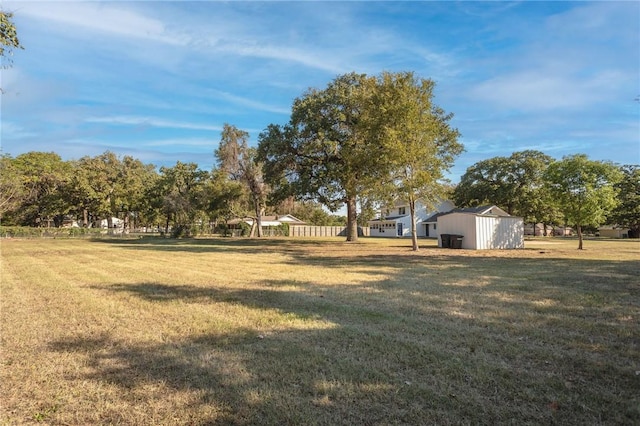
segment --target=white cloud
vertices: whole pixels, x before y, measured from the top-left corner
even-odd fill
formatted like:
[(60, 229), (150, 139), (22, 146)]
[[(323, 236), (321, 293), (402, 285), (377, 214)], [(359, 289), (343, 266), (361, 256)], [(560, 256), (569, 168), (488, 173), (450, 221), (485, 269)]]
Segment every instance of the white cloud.
[(218, 96), (219, 97), (226, 100), (238, 105), (249, 107), (252, 109), (276, 113), (279, 114), (289, 114), (291, 109), (271, 105), (267, 104), (247, 98), (235, 95), (230, 93), (224, 92), (217, 92)]
[(0, 120), (0, 134), (2, 138), (15, 139), (22, 139), (37, 136), (37, 133), (33, 132), (18, 124), (4, 120)]
[(622, 80), (620, 72), (608, 71), (586, 78), (573, 74), (564, 74), (554, 73), (548, 70), (524, 71), (499, 76), (481, 83), (471, 91), (474, 96), (501, 106), (523, 111), (560, 109), (567, 108), (580, 108), (588, 106), (599, 100), (608, 100)]
[(179, 121), (165, 120), (151, 117), (131, 116), (107, 116), (103, 117), (88, 117), (84, 122), (93, 123), (101, 123), (113, 125), (118, 125), (168, 128), (217, 131), (221, 131), (223, 127), (219, 126)]
[(151, 147), (174, 146), (204, 147), (207, 147), (213, 149), (214, 146), (217, 146), (217, 141), (210, 138), (177, 138), (175, 139), (169, 139), (157, 140), (149, 141), (141, 143), (141, 145)]
[(68, 32), (73, 32), (73, 27), (80, 28), (84, 32), (100, 32), (122, 37), (130, 37), (155, 41), (175, 45), (185, 44), (187, 39), (174, 33), (169, 34), (161, 21), (143, 15), (132, 10), (128, 9), (117, 3), (87, 2), (57, 2), (53, 3), (31, 2), (24, 2), (9, 6), (17, 10), (19, 14), (53, 24), (64, 26)]

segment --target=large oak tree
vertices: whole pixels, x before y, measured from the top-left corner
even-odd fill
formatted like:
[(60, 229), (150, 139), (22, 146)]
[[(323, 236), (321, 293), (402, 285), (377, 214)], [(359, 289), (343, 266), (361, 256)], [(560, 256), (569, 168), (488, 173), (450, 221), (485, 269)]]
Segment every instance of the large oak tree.
[(412, 73), (384, 73), (377, 77), (351, 73), (335, 78), (324, 90), (311, 89), (294, 101), (290, 122), (283, 126), (271, 125), (259, 136), (259, 153), (265, 164), (265, 171), (276, 192), (285, 196), (293, 194), (302, 199), (314, 199), (334, 211), (342, 205), (347, 206), (347, 241), (357, 241), (357, 201), (382, 197), (396, 191), (395, 196), (412, 197), (435, 195), (438, 181), (462, 148), (457, 142), (457, 131), (448, 127), (449, 116), (432, 103), (433, 81), (414, 78)]
[(272, 124), (259, 136), (259, 154), (264, 163), (266, 175), (276, 192), (284, 197), (294, 195), (301, 199), (315, 199), (333, 211), (346, 204), (347, 210), (347, 241), (356, 241), (358, 237), (357, 228), (357, 199), (359, 192), (381, 180), (377, 160), (382, 147), (374, 143), (368, 136), (368, 130), (363, 124), (362, 115), (374, 85), (371, 78), (361, 74), (352, 73), (337, 77), (322, 90), (310, 89), (300, 97), (294, 100), (290, 122), (283, 126)]
[(480, 161), (468, 168), (453, 192), (453, 200), (459, 207), (476, 206), (486, 204), (494, 204), (506, 210), (509, 214), (521, 216), (528, 222), (539, 223), (550, 223), (558, 221), (558, 212), (552, 197), (544, 183), (544, 174), (549, 165), (554, 161), (551, 157), (539, 151), (533, 150), (514, 152), (510, 157), (495, 157)]

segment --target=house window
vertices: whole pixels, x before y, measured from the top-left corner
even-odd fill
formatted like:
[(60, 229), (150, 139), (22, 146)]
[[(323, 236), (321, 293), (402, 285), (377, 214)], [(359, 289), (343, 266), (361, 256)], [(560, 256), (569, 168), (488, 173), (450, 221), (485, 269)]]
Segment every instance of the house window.
[(438, 229), (437, 228), (437, 224), (434, 224), (433, 227), (434, 230)]
[(399, 210), (399, 214), (402, 215), (406, 214), (406, 208), (404, 207), (400, 207)]

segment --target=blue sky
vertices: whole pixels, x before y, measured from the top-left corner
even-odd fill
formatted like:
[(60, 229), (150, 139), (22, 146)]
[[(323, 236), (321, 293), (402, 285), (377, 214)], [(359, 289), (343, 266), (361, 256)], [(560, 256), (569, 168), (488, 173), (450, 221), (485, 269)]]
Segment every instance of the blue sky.
[(353, 71), (374, 75), (384, 71), (410, 71), (437, 82), (435, 102), (455, 115), (452, 123), (461, 133), (466, 152), (459, 157), (449, 176), (455, 182), (474, 162), (527, 149), (538, 149), (556, 158), (577, 153), (622, 164), (640, 164), (640, 102), (633, 100), (640, 95), (640, 2), (263, 2), (93, 1), (40, 2), (4, 0), (2, 9), (12, 12), (24, 50), (15, 51), (12, 68), (2, 70), (1, 151), (15, 156), (28, 151), (54, 151), (67, 160), (109, 151), (158, 165), (173, 165), (177, 161), (197, 163), (202, 169), (211, 169), (224, 122), (250, 132), (252, 144), (257, 142), (258, 134), (272, 123), (287, 123), (292, 101), (310, 87), (322, 88), (337, 75)]

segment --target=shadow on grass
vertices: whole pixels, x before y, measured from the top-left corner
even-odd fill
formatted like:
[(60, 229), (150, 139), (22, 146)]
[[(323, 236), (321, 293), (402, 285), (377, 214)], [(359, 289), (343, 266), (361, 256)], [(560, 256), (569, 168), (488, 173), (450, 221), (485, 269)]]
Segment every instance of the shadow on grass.
[[(237, 252), (251, 254), (268, 252), (270, 250), (278, 250), (297, 249), (301, 247), (316, 246), (327, 241), (321, 240), (316, 241), (308, 239), (274, 238), (265, 239), (245, 238), (207, 238), (173, 239), (158, 237), (144, 237), (139, 239), (96, 239), (92, 242), (132, 249), (148, 250), (202, 253)], [(335, 238), (336, 243), (346, 243), (343, 238)]]
[[(219, 412), (197, 422), (201, 424), (429, 424), (477, 423), (629, 424), (640, 420), (637, 372), (638, 328), (633, 321), (638, 312), (637, 281), (633, 262), (604, 262), (587, 260), (464, 258), (439, 254), (431, 259), (407, 255), (399, 266), (396, 258), (372, 255), (349, 259), (347, 269), (383, 266), (390, 271), (358, 284), (328, 285), (303, 279), (289, 280), (265, 279), (248, 288), (236, 288), (152, 282), (96, 286), (92, 288), (108, 293), (133, 296), (150, 303), (200, 304), (214, 311), (219, 305), (240, 306), (258, 312), (275, 312), (283, 318), (322, 323), (326, 326), (308, 329), (291, 326), (260, 333), (256, 328), (240, 328), (224, 333), (195, 333), (163, 343), (133, 344), (109, 336), (73, 338), (52, 343), (52, 350), (76, 353), (86, 358), (92, 372), (75, 379), (109, 383), (139, 396), (150, 386), (160, 386), (167, 392), (191, 392), (198, 395), (195, 411), (216, 405)], [(289, 261), (332, 268), (344, 267), (344, 259), (307, 255)]]

